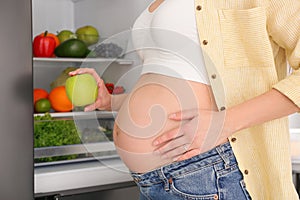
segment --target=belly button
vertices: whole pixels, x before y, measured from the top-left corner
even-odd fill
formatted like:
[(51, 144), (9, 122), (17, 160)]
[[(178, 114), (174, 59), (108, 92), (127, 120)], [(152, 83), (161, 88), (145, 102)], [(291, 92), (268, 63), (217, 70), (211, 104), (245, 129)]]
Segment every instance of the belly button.
[(113, 130), (113, 134), (116, 136), (118, 136), (118, 130), (117, 126), (114, 126)]

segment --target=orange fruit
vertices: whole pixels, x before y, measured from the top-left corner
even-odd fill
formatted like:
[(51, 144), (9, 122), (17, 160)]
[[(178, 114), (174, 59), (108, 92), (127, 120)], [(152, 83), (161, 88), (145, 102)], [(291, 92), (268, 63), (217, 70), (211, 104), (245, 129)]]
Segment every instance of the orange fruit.
[[(51, 37), (55, 40), (56, 44), (56, 48), (60, 43), (60, 41), (56, 34), (48, 32), (47, 35), (47, 36)], [(45, 33), (44, 32), (39, 35), (43, 36)]]
[(39, 99), (34, 105), (34, 108), (37, 113), (42, 113), (49, 112), (51, 108), (51, 104), (49, 100), (45, 98), (41, 98), (43, 99)]
[(60, 86), (53, 88), (50, 92), (48, 98), (51, 104), (52, 109), (58, 112), (67, 112), (72, 110), (73, 108), (73, 106), (71, 102), (67, 96), (65, 86)]
[(33, 102), (35, 105), (36, 101), (38, 101), (40, 99), (44, 98), (48, 98), (48, 93), (45, 89), (39, 88), (34, 88), (33, 93)]

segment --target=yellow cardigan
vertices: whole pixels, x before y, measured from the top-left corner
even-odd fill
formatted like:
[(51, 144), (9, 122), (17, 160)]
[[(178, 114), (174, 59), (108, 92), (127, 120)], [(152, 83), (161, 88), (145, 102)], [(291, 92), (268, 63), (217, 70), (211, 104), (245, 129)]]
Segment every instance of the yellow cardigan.
[[(195, 9), (198, 31), (204, 53), (211, 59), (206, 59), (206, 65), (212, 87), (219, 109), (222, 110), (268, 91), (273, 88), (280, 91), (300, 107), (300, 58), (300, 0), (195, 0)], [(247, 188), (253, 200), (293, 200), (299, 199), (292, 182), (289, 140), (289, 130), (287, 118), (282, 118), (240, 131), (229, 138), (245, 180)], [(293, 70), (293, 74), (287, 77), (287, 59)]]

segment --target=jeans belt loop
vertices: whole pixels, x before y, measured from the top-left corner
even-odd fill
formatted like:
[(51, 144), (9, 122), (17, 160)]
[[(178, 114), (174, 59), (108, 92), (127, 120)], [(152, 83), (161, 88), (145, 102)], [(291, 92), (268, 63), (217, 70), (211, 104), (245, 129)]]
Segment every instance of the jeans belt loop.
[(229, 163), (230, 165), (230, 161), (228, 156), (226, 156), (226, 155), (221, 147), (216, 147), (216, 150), (224, 162), (224, 166), (226, 170), (227, 169), (230, 167)]
[(165, 191), (169, 191), (170, 189), (170, 183), (166, 176), (165, 176), (163, 171), (163, 167), (161, 167), (159, 171), (158, 169), (158, 173), (161, 178), (164, 182), (164, 187)]

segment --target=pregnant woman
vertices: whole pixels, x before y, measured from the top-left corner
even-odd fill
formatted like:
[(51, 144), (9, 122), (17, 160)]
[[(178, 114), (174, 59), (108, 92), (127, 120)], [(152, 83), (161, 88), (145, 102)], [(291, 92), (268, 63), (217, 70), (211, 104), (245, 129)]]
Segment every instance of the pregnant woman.
[[(288, 19), (299, 20), (300, 3), (296, 0), (279, 1), (243, 1), (239, 0), (225, 1), (171, 0), (155, 0), (147, 7), (136, 20), (132, 29), (133, 45), (143, 62), (141, 75), (130, 93), (119, 95), (110, 95), (106, 89), (103, 81), (94, 69), (83, 68), (70, 72), (71, 76), (84, 73), (91, 73), (97, 81), (99, 88), (98, 98), (95, 103), (86, 107), (85, 111), (98, 110), (117, 110), (118, 114), (115, 121), (114, 134), (114, 143), (121, 158), (130, 170), (133, 178), (141, 190), (140, 198), (157, 200), (196, 199), (202, 200), (219, 199), (229, 200), (266, 199), (298, 199), (292, 183), (288, 143), (287, 121), (284, 117), (299, 110), (300, 89), (296, 86), (298, 70), (288, 79), (284, 79), (284, 61), (287, 54), (292, 67), (298, 69), (300, 61), (299, 48), (300, 27)], [(224, 87), (218, 87), (219, 76), (223, 77)], [(282, 36), (291, 38), (287, 41), (282, 40)], [(212, 60), (217, 66), (211, 66)], [(211, 60), (206, 57), (210, 54)]]

